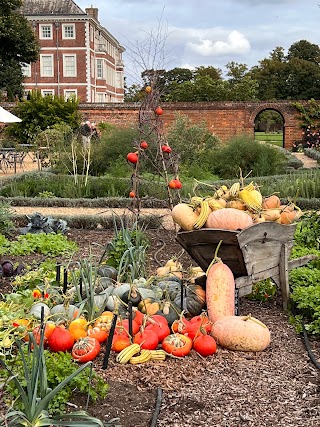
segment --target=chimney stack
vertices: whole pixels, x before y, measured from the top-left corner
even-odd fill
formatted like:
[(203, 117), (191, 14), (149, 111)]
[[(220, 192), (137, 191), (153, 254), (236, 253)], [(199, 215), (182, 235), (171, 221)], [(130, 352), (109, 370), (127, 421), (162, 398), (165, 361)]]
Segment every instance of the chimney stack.
[(90, 8), (86, 8), (85, 11), (87, 14), (88, 15), (93, 18), (98, 22), (99, 22), (98, 17), (98, 8), (95, 8), (91, 6)]

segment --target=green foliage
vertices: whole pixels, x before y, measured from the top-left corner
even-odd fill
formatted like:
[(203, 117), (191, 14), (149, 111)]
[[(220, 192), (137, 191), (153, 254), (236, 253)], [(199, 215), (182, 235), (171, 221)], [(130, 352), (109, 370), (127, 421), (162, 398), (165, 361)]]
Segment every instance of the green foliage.
[(14, 278), (13, 285), (21, 290), (22, 289), (32, 289), (41, 287), (45, 283), (50, 286), (54, 284), (56, 280), (56, 259), (48, 259), (36, 266), (32, 265), (26, 265), (23, 275), (19, 275)]
[(290, 287), (292, 288), (291, 297), (294, 304), (299, 313), (293, 317), (299, 317), (295, 320), (303, 320), (307, 332), (320, 336), (320, 270), (317, 268), (313, 268), (311, 264), (294, 270), (290, 271), (289, 276)]
[(253, 300), (265, 302), (273, 298), (277, 292), (277, 288), (275, 283), (270, 279), (265, 280), (254, 283), (252, 289), (252, 293), (247, 296), (248, 299)]
[[(66, 352), (52, 353), (46, 350), (44, 352), (47, 369), (48, 381), (48, 386), (53, 389), (61, 382), (70, 375), (77, 371), (78, 365), (73, 359), (70, 353)], [(63, 413), (66, 408), (66, 402), (70, 401), (72, 395), (76, 392), (85, 395), (88, 391), (88, 377), (90, 374), (90, 368), (86, 368), (76, 376), (54, 397), (50, 403), (48, 410), (50, 414), (55, 413)], [(90, 399), (94, 401), (105, 398), (108, 390), (108, 386), (105, 382), (97, 373), (93, 372), (91, 386), (89, 390)], [(23, 364), (19, 356), (12, 359), (9, 365), (15, 372), (19, 380), (25, 388), (26, 384), (24, 376)], [(16, 400), (19, 396), (19, 392), (16, 386), (13, 382), (8, 382), (6, 388), (5, 400), (8, 405)], [(21, 410), (23, 406), (21, 401), (17, 399), (15, 407)], [(32, 363), (32, 357), (29, 363)], [(4, 373), (2, 371), (2, 379)]]
[(22, 122), (13, 124), (8, 128), (8, 134), (16, 138), (22, 143), (29, 143), (34, 141), (40, 132), (49, 128), (56, 124), (67, 124), (73, 129), (77, 129), (80, 124), (80, 114), (78, 110), (78, 101), (73, 98), (65, 100), (63, 96), (42, 96), (40, 92), (35, 92), (31, 94), (30, 99), (19, 102), (12, 112), (22, 119)]
[(100, 263), (106, 258), (105, 262), (109, 265), (115, 267), (118, 271), (118, 281), (133, 280), (140, 277), (145, 277), (146, 271), (146, 250), (149, 245), (147, 237), (137, 222), (130, 224), (126, 223), (121, 220), (119, 229), (116, 224), (116, 219), (114, 216), (114, 224), (115, 234), (112, 240), (107, 245), (104, 253), (101, 258)]
[(77, 246), (75, 242), (69, 241), (66, 236), (59, 234), (48, 234), (43, 233), (39, 234), (31, 234), (21, 235), (15, 240), (11, 241), (0, 234), (0, 255), (11, 255), (15, 256), (24, 255), (29, 255), (33, 253), (37, 253), (53, 257), (59, 255), (67, 255), (72, 253), (77, 250)]
[(295, 235), (295, 243), (298, 244), (303, 245), (308, 248), (313, 248), (320, 251), (320, 216), (318, 212), (314, 211), (310, 211), (303, 214), (302, 220), (298, 223)]
[(23, 89), (22, 85), (24, 78), (21, 68), (21, 64), (33, 62), (37, 60), (39, 53), (39, 45), (31, 26), (26, 17), (19, 13), (19, 7), (24, 3), (20, 0), (2, 0), (0, 6), (0, 92), (6, 91), (10, 101), (13, 101), (15, 95), (21, 97), (23, 93)]
[(137, 140), (138, 136), (138, 131), (136, 128), (126, 127), (113, 127), (108, 130), (109, 131), (103, 132), (98, 143), (92, 144), (92, 159), (90, 169), (91, 175), (100, 176), (108, 173), (112, 176), (115, 171), (116, 176), (129, 176), (132, 171), (131, 165), (126, 165), (126, 157), (132, 146), (133, 141)]
[[(47, 364), (44, 347), (44, 328), (40, 328), (40, 345), (36, 343), (33, 334), (29, 334), (29, 342), (26, 349), (26, 343), (24, 346), (18, 339), (16, 342), (18, 349), (17, 357), (22, 363), (22, 373), (20, 377), (15, 373), (16, 365), (13, 363), (12, 369), (4, 360), (0, 359), (0, 364), (3, 370), (7, 372), (9, 381), (13, 381), (14, 385), (17, 390), (17, 400), (12, 403), (1, 422), (1, 426), (12, 427), (21, 427), (26, 426), (31, 427), (61, 425), (76, 426), (83, 425), (79, 421), (81, 420), (84, 426), (99, 426), (103, 427), (103, 423), (99, 419), (92, 417), (84, 411), (80, 411), (71, 413), (58, 413), (54, 411), (53, 416), (49, 412), (50, 405), (58, 395), (60, 391), (69, 386), (72, 381), (86, 369), (90, 366), (89, 377), (88, 382), (88, 370), (86, 377), (88, 388), (87, 394), (89, 398), (89, 387), (92, 376), (92, 362), (88, 362), (79, 367), (66, 377), (60, 377), (55, 387), (51, 389), (48, 377), (48, 373)], [(56, 372), (53, 373), (55, 377)], [(21, 404), (20, 408), (17, 406)]]
[(221, 177), (226, 178), (236, 178), (239, 174), (240, 168), (244, 177), (251, 172), (251, 176), (259, 177), (260, 176), (275, 175), (283, 172), (285, 165), (285, 158), (283, 154), (273, 147), (267, 144), (261, 144), (254, 141), (253, 139), (246, 135), (242, 135), (233, 138), (230, 142), (215, 152), (212, 168), (215, 173)]
[(181, 172), (186, 176), (192, 176), (201, 179), (210, 171), (215, 152), (220, 142), (217, 136), (211, 133), (205, 123), (205, 122), (194, 124), (192, 124), (189, 118), (184, 115), (176, 115), (175, 120), (169, 128), (167, 134), (167, 140), (169, 144), (175, 152), (179, 153), (180, 159), (180, 164)]
[(14, 229), (13, 216), (13, 211), (9, 203), (1, 202), (0, 203), (0, 233), (7, 235)]
[(318, 127), (320, 126), (320, 108), (319, 104), (314, 100), (316, 99), (310, 99), (307, 103), (302, 104), (302, 103), (297, 101), (292, 103), (292, 105), (300, 114), (301, 127), (305, 129), (309, 126), (313, 126)]

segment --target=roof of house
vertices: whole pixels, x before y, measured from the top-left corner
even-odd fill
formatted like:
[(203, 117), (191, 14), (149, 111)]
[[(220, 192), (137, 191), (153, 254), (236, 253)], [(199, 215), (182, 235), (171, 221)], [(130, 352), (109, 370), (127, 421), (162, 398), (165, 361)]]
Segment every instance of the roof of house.
[(41, 15), (77, 15), (85, 15), (86, 13), (72, 0), (24, 0), (21, 8), (20, 9), (21, 13), (25, 16), (32, 15), (32, 16)]

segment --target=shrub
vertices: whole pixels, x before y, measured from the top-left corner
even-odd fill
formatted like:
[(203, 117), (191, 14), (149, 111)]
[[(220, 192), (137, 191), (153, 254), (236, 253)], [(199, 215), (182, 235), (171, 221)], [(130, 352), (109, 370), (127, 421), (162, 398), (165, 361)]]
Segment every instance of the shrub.
[(183, 174), (190, 177), (196, 177), (202, 179), (206, 176), (207, 172), (211, 170), (211, 166), (216, 149), (219, 145), (220, 141), (218, 137), (210, 132), (205, 122), (194, 124), (192, 124), (189, 118), (183, 115), (177, 115), (174, 122), (172, 124), (168, 129), (167, 136), (168, 143), (179, 156), (180, 158), (180, 167)]
[(223, 178), (234, 178), (239, 176), (240, 168), (244, 177), (251, 172), (251, 176), (265, 176), (283, 173), (285, 169), (286, 161), (284, 154), (269, 144), (258, 143), (252, 138), (247, 135), (241, 135), (235, 137), (231, 140), (223, 147), (216, 151), (214, 155), (214, 160), (212, 163), (212, 167), (214, 172)]

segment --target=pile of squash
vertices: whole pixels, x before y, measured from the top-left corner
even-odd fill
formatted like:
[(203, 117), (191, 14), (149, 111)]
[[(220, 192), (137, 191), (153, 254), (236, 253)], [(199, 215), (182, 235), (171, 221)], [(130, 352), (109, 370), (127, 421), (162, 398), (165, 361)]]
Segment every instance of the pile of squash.
[(281, 205), (281, 199), (276, 195), (272, 195), (268, 197), (263, 197), (258, 187), (252, 182), (245, 186), (239, 182), (235, 182), (230, 188), (224, 185), (217, 189), (212, 196), (206, 197), (192, 197), (188, 203), (180, 203), (173, 207), (171, 213), (174, 222), (179, 225), (182, 230), (186, 231), (197, 230), (201, 228), (209, 228), (231, 230), (245, 229), (257, 223), (268, 221), (273, 221), (282, 224), (289, 224), (297, 220), (301, 217), (302, 213), (300, 209), (292, 203), (285, 205)]

